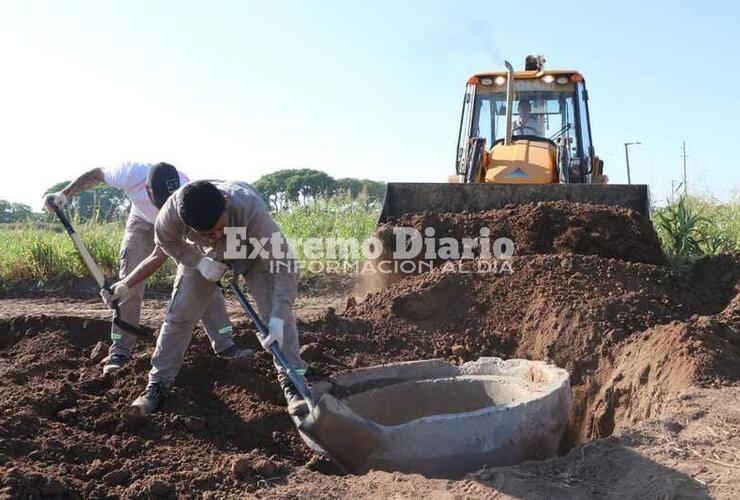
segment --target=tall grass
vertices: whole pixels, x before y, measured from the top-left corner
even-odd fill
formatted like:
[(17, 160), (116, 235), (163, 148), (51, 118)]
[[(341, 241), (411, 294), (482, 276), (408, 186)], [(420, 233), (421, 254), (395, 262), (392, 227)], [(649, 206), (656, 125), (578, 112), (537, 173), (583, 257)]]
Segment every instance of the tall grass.
[(680, 258), (692, 258), (701, 256), (740, 251), (740, 200), (733, 200), (729, 203), (720, 203), (710, 199), (682, 196), (675, 202), (655, 211), (653, 215), (656, 230), (668, 255)]
[[(0, 289), (21, 281), (34, 280), (41, 282), (88, 277), (89, 273), (79, 257), (70, 239), (59, 224), (37, 223), (15, 224), (0, 225)], [(311, 237), (355, 238), (361, 241), (373, 232), (380, 207), (338, 198), (320, 201), (275, 215), (277, 222), (288, 237), (300, 239)], [(118, 274), (120, 245), (123, 234), (124, 221), (97, 223), (76, 221), (74, 225), (94, 259), (109, 278), (114, 279)], [(150, 285), (167, 287), (172, 284), (176, 265), (169, 260), (150, 280)], [(359, 254), (345, 257), (349, 260), (359, 259)]]
[[(287, 237), (299, 240), (318, 237), (354, 240), (361, 243), (373, 233), (380, 211), (379, 206), (338, 198), (333, 198), (328, 200), (320, 200), (305, 206), (297, 207), (288, 212), (275, 214), (276, 221)], [(353, 252), (345, 256), (346, 261), (353, 262), (361, 261), (362, 255), (358, 245)], [(300, 260), (309, 260), (301, 246), (297, 245), (297, 255)]]
[[(9, 227), (0, 229), (0, 281), (11, 282), (27, 279), (48, 280), (54, 278), (70, 278), (87, 276), (89, 273), (82, 263), (70, 239), (63, 230), (49, 229), (48, 225), (14, 224)], [(119, 248), (122, 235), (122, 225), (118, 223), (95, 224), (90, 223), (78, 225), (78, 231), (91, 254), (106, 275), (114, 274), (117, 270)]]

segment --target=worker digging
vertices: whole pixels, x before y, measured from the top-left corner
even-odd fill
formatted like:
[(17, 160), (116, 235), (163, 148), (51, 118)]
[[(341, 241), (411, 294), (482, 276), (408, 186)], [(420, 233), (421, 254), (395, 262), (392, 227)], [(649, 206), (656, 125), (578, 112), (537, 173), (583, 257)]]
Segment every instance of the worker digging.
[[(157, 246), (179, 264), (172, 295), (152, 359), (152, 365), (146, 390), (133, 404), (144, 416), (156, 410), (179, 371), (185, 352), (189, 345), (195, 325), (211, 302), (223, 302), (223, 297), (216, 284), (230, 267), (223, 262), (224, 244), (224, 227), (248, 227), (251, 236), (259, 238), (279, 233), (279, 229), (268, 213), (259, 195), (245, 183), (215, 183), (198, 181), (186, 185), (165, 202), (155, 222), (154, 235)], [(236, 272), (246, 275), (261, 312), (269, 317), (269, 335), (261, 341), (264, 348), (268, 348), (273, 342), (277, 342), (297, 369), (304, 370), (306, 365), (299, 357), (298, 332), (291, 312), (297, 286), (296, 274), (287, 270), (270, 274), (266, 263), (261, 260), (234, 263), (243, 266)], [(288, 410), (292, 415), (307, 411), (306, 404), (281, 371), (279, 378), (288, 402)], [(285, 249), (277, 249), (273, 252), (270, 246), (268, 253), (272, 259)]]
[[(108, 305), (120, 304), (120, 319), (134, 328), (138, 326), (145, 289), (145, 280), (159, 269), (167, 257), (154, 240), (154, 223), (159, 210), (172, 193), (188, 181), (188, 177), (173, 166), (165, 163), (155, 164), (124, 163), (113, 167), (95, 168), (82, 174), (61, 191), (46, 196), (44, 206), (48, 211), (53, 212), (55, 208), (63, 210), (70, 199), (84, 191), (102, 183), (122, 190), (130, 200), (131, 206), (120, 251), (120, 279), (107, 290), (101, 287), (101, 296)], [(203, 324), (216, 354), (228, 359), (251, 356), (251, 351), (238, 348), (233, 341), (233, 330), (229, 322), (222, 297), (215, 297), (202, 314)], [(103, 369), (103, 373), (111, 373), (121, 368), (130, 358), (137, 338), (115, 321), (111, 328), (111, 345)]]

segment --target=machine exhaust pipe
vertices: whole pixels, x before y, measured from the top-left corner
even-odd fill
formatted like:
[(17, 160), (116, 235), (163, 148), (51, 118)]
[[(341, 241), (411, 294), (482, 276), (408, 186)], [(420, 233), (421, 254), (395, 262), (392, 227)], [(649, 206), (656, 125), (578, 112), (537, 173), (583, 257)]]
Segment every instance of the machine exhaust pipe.
[(513, 105), (514, 91), (513, 87), (514, 81), (514, 70), (512, 65), (507, 61), (505, 61), (505, 66), (507, 70), (507, 94), (506, 117), (506, 132), (504, 140), (504, 145), (510, 145), (512, 140), (513, 126), (512, 120), (513, 116)]

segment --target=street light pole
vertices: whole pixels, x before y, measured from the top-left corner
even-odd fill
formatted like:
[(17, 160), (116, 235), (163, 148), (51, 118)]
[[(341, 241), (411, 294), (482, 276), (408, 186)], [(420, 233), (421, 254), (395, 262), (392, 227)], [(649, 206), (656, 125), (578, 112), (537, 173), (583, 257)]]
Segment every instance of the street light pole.
[(631, 184), (631, 176), (629, 160), (629, 146), (634, 145), (639, 145), (642, 143), (638, 141), (639, 142), (628, 142), (624, 144), (625, 149), (626, 165), (627, 170), (628, 184)]
[(687, 194), (687, 171), (686, 160), (687, 156), (686, 151), (686, 142), (684, 139), (682, 146), (683, 169), (683, 180), (684, 196), (688, 195)]

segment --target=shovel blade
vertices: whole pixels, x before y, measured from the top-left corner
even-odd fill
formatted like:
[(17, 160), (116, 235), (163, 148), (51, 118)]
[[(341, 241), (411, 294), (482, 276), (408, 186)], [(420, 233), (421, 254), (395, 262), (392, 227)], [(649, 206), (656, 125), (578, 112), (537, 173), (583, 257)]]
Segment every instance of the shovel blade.
[(325, 394), (320, 399), (311, 412), (299, 425), (298, 429), (304, 433), (323, 449), (332, 460), (348, 472), (355, 474), (363, 474), (367, 472), (369, 457), (380, 443), (382, 438), (382, 430), (378, 425), (359, 415), (346, 405), (330, 394)]

